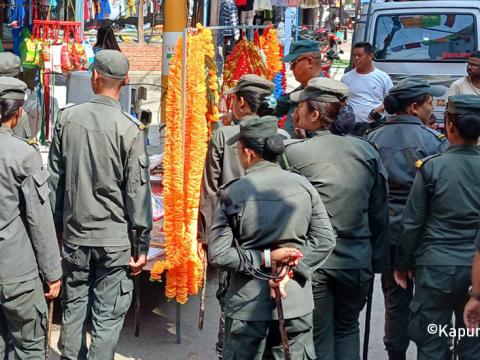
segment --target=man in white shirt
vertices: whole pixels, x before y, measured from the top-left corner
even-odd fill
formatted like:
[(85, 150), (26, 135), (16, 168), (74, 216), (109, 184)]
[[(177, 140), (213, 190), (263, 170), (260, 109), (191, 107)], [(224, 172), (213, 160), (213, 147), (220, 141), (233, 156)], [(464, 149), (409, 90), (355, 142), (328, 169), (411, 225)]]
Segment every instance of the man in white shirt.
[(349, 99), (349, 103), (352, 107), (356, 117), (355, 134), (362, 135), (369, 128), (369, 124), (376, 121), (381, 118), (384, 110), (383, 105), (383, 100), (388, 93), (393, 84), (388, 74), (376, 68), (373, 63), (373, 48), (371, 44), (367, 42), (359, 42), (354, 45), (353, 52), (354, 69), (344, 75), (341, 81), (349, 87), (351, 92)]
[(468, 60), (467, 67), (467, 73), (468, 75), (464, 77), (453, 82), (448, 91), (447, 96), (460, 95), (480, 95), (480, 52), (476, 52), (471, 54)]

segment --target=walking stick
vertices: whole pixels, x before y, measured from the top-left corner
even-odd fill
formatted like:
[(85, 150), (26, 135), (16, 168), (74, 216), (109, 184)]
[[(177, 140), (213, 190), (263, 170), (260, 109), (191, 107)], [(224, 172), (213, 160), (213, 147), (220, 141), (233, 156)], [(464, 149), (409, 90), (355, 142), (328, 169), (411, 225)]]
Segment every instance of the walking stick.
[[(133, 278), (134, 283), (134, 287), (135, 303), (134, 311), (135, 337), (140, 337), (140, 304), (141, 306), (140, 299), (140, 273)], [(139, 257), (139, 243), (137, 231), (133, 229), (133, 256), (135, 261), (137, 261)]]
[(368, 360), (368, 354), (370, 331), (370, 326), (372, 307), (372, 301), (373, 293), (374, 281), (372, 280), (371, 286), (370, 286), (368, 295), (366, 312), (365, 329), (364, 335), (363, 354), (363, 360)]
[(51, 337), (53, 321), (54, 304), (54, 300), (50, 300), (48, 304), (48, 321), (46, 335), (45, 356), (45, 360), (49, 360), (50, 358)]
[(204, 254), (203, 275), (203, 287), (201, 297), (199, 315), (198, 326), (199, 330), (203, 330), (204, 319), (205, 315), (206, 301), (206, 295), (207, 275), (207, 271), (208, 263), (207, 256), (208, 255)]
[[(291, 356), (290, 352), (288, 336), (286, 331), (286, 327), (283, 309), (282, 296), (279, 287), (275, 287), (274, 290), (275, 291), (277, 314), (278, 314), (279, 328), (280, 334), (281, 336), (285, 360), (291, 360)], [(272, 274), (276, 275), (277, 273), (276, 263), (272, 261)]]

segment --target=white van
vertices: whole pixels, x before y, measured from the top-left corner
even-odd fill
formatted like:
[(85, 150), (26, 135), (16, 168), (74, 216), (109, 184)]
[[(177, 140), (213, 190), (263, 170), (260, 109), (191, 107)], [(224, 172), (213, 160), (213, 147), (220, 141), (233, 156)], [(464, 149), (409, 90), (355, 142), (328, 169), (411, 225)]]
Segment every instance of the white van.
[[(409, 1), (379, 2), (373, 1), (363, 6), (362, 11), (353, 40), (353, 44), (360, 41), (368, 41), (373, 45), (375, 52), (374, 62), (376, 67), (384, 71), (390, 75), (394, 83), (407, 77), (418, 76), (423, 78), (436, 85), (442, 85), (448, 88), (453, 81), (466, 75), (466, 64), (469, 54), (479, 50), (480, 1)], [(446, 97), (435, 99), (435, 114), (442, 124), (446, 103)]]

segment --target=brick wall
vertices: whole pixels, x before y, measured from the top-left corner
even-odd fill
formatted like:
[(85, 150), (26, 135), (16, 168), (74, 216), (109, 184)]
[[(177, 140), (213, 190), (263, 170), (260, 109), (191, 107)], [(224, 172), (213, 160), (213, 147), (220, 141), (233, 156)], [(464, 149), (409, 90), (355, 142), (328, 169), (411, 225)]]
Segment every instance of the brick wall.
[(140, 45), (136, 43), (119, 43), (120, 47), (123, 53), (128, 57), (130, 64), (130, 71), (134, 72), (138, 71), (145, 72), (160, 72), (162, 69), (162, 43)]

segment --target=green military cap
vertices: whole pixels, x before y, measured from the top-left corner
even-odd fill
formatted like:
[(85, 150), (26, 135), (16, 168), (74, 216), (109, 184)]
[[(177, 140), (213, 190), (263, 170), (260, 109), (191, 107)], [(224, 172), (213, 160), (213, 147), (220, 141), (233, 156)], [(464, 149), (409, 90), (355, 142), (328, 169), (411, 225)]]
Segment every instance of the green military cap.
[(448, 97), (448, 105), (447, 109), (448, 113), (455, 114), (480, 113), (480, 96), (474, 95), (456, 95)]
[(20, 58), (16, 55), (12, 53), (8, 52), (0, 53), (0, 76), (5, 76), (14, 77), (18, 75), (21, 71), (21, 62)]
[(295, 42), (292, 44), (288, 55), (284, 56), (282, 59), (283, 62), (291, 62), (295, 60), (303, 54), (308, 53), (314, 53), (320, 51), (320, 47), (319, 43), (311, 40), (301, 40)]
[(239, 91), (249, 91), (258, 93), (262, 95), (268, 96), (272, 94), (275, 86), (274, 83), (264, 78), (254, 74), (248, 74), (243, 76), (242, 76), (235, 87), (228, 90), (224, 93), (225, 96), (230, 95)]
[(278, 121), (276, 117), (271, 116), (257, 117), (253, 116), (240, 121), (240, 137), (243, 138), (257, 139), (262, 138), (269, 138), (274, 136), (277, 134), (278, 126)]
[(101, 75), (111, 78), (119, 80), (125, 79), (128, 73), (129, 69), (129, 62), (127, 58), (119, 51), (115, 50), (102, 50), (96, 53), (94, 62), (90, 67), (94, 69)]
[(2, 99), (21, 100), (25, 100), (25, 94), (27, 86), (24, 82), (17, 79), (13, 77), (9, 77), (3, 76), (5, 77), (0, 77), (0, 98)]
[(430, 85), (428, 81), (418, 78), (406, 78), (399, 82), (389, 90), (389, 94), (399, 99), (410, 99), (418, 96), (424, 94), (428, 94), (434, 96), (442, 96), (446, 92), (446, 88), (439, 86)]
[(318, 78), (314, 78), (309, 81), (306, 88), (303, 90), (295, 92), (290, 95), (290, 99), (295, 102), (303, 101), (309, 99), (315, 100), (321, 102), (340, 102), (345, 100), (350, 94), (349, 87), (339, 81), (329, 78), (320, 77)]

